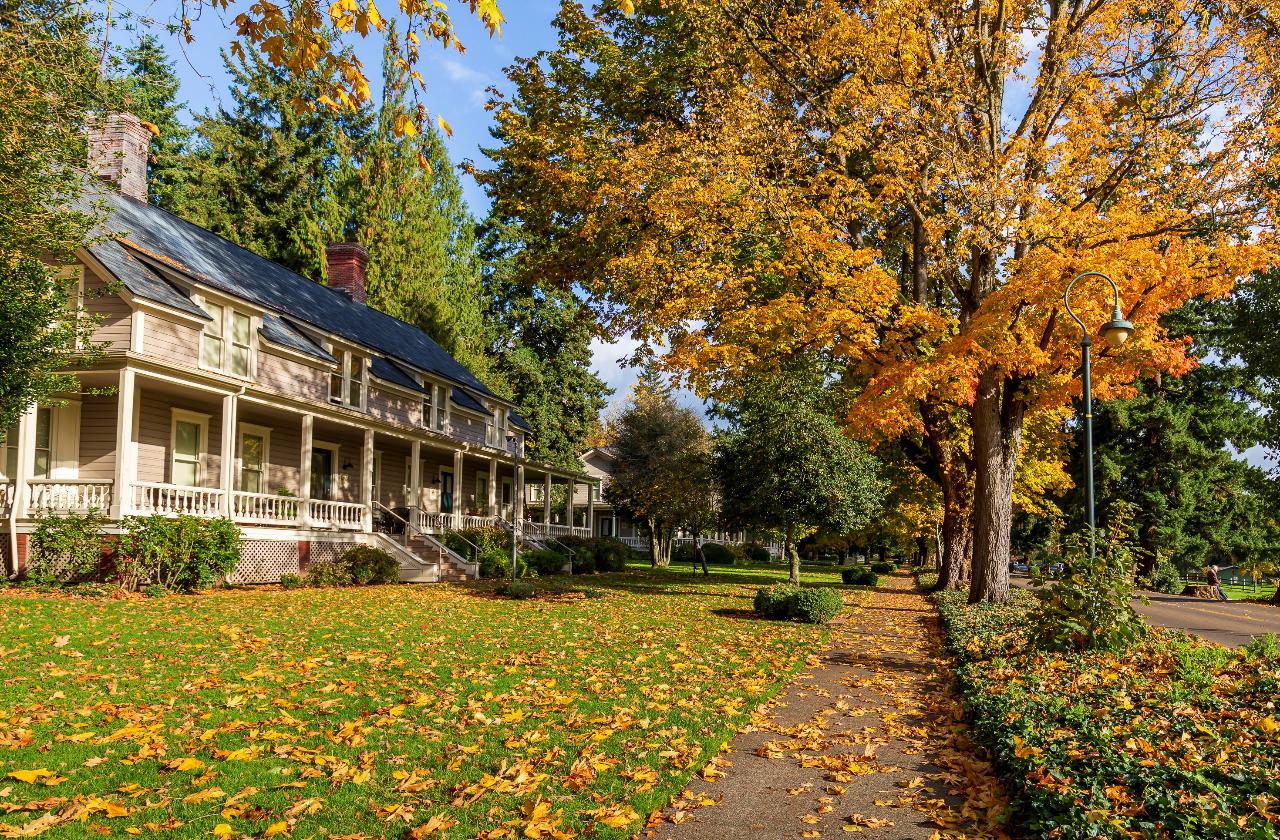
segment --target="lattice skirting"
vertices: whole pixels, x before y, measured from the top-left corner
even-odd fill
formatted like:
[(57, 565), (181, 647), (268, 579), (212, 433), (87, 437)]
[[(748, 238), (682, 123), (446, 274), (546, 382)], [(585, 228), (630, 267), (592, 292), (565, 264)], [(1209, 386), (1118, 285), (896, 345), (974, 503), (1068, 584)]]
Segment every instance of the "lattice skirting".
[[(241, 545), (241, 560), (227, 580), (231, 583), (276, 583), (285, 574), (299, 574), (299, 553), (297, 541), (271, 540), (244, 540)], [(313, 545), (311, 556), (315, 556), (315, 546)]]
[(344, 553), (356, 543), (342, 542), (311, 542), (310, 547), (310, 564), (315, 565), (336, 561)]
[(10, 554), (10, 535), (7, 533), (0, 533), (0, 577), (5, 572), (13, 568), (13, 566)]

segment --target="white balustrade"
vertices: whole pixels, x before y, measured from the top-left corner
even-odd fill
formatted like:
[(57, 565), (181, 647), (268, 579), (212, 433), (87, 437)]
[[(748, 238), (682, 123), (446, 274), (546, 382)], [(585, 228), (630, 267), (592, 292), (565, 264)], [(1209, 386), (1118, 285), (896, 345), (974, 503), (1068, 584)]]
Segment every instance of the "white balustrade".
[(497, 523), (497, 517), (492, 516), (468, 515), (464, 515), (461, 517), (463, 529), (475, 529), (491, 527)]
[(86, 512), (90, 510), (106, 513), (111, 508), (113, 480), (109, 479), (86, 480), (34, 479), (28, 482), (29, 493), (28, 512), (33, 515), (48, 511), (56, 512)]
[(453, 523), (453, 515), (448, 513), (425, 511), (419, 508), (413, 508), (411, 516), (411, 525), (416, 531), (432, 534), (440, 533), (451, 528)]
[(0, 482), (0, 515), (8, 515), (15, 496), (14, 487), (14, 482)]
[(238, 521), (266, 524), (288, 525), (297, 523), (303, 500), (290, 496), (244, 492), (234, 492), (232, 499), (233, 518)]
[(185, 486), (154, 482), (138, 482), (133, 485), (133, 504), (136, 511), (145, 514), (177, 515), (184, 514), (205, 518), (216, 518), (221, 516), (224, 493), (221, 489)]
[(363, 530), (364, 514), (367, 508), (362, 504), (321, 500), (307, 500), (307, 522), (313, 526), (332, 527), (344, 530)]

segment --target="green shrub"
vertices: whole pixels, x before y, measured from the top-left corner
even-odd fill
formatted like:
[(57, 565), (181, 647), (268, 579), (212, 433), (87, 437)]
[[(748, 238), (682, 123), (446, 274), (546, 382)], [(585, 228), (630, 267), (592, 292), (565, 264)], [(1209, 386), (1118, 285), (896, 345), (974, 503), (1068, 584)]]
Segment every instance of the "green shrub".
[(582, 592), (587, 599), (599, 599), (605, 597), (605, 593), (595, 589), (586, 589)]
[[(482, 554), (478, 561), (480, 578), (507, 578), (511, 577), (512, 564), (510, 548), (504, 549), (494, 547), (489, 549)], [(528, 566), (523, 556), (518, 556), (516, 564), (517, 568), (517, 578), (524, 578), (528, 572)]]
[(284, 589), (294, 589), (302, 586), (302, 579), (299, 575), (291, 573), (286, 573), (281, 575), (279, 583)]
[(790, 618), (807, 623), (820, 624), (825, 623), (835, 616), (843, 607), (843, 599), (837, 590), (825, 588), (802, 588), (794, 594), (791, 600), (789, 614)]
[(352, 584), (352, 577), (350, 568), (341, 557), (331, 560), (310, 563), (302, 579), (308, 586), (321, 587), (327, 587), (348, 586)]
[(846, 584), (864, 586), (876, 586), (878, 583), (878, 575), (869, 566), (855, 566), (843, 568), (841, 572), (842, 581)]
[(625, 571), (627, 562), (631, 559), (633, 552), (626, 544), (617, 539), (604, 537), (594, 541), (594, 550), (595, 570), (602, 573), (607, 572), (617, 573)]
[(149, 598), (154, 598), (163, 597), (169, 594), (169, 590), (163, 586), (158, 584), (150, 584), (142, 588), (142, 594)]
[(764, 545), (757, 543), (748, 543), (742, 547), (744, 553), (749, 562), (759, 564), (768, 563), (771, 559), (768, 549)]
[(704, 543), (702, 547), (703, 553), (708, 564), (715, 565), (745, 565), (747, 556), (741, 547), (716, 543)]
[(358, 545), (350, 548), (343, 553), (341, 560), (349, 570), (352, 584), (360, 585), (394, 583), (399, 581), (399, 564), (393, 556), (384, 550), (370, 546)]
[(74, 583), (98, 579), (105, 541), (104, 526), (106, 518), (97, 511), (92, 510), (83, 515), (72, 513), (61, 515), (49, 513), (41, 515), (30, 537), (26, 577), (39, 584), (50, 585)]
[(877, 561), (870, 564), (870, 570), (877, 574), (891, 574), (896, 570), (896, 566), (894, 563), (886, 561)]
[(1184, 587), (1184, 583), (1178, 570), (1173, 564), (1166, 561), (1162, 561), (1157, 563), (1151, 573), (1143, 582), (1146, 587), (1154, 591), (1171, 594), (1180, 594)]
[(521, 555), (528, 567), (536, 571), (539, 576), (548, 576), (562, 573), (564, 567), (568, 561), (564, 554), (551, 549), (534, 549), (526, 551)]
[(780, 620), (796, 620), (812, 623), (823, 623), (835, 615), (842, 607), (842, 599), (838, 591), (828, 588), (805, 588), (787, 584), (779, 584), (758, 590), (754, 602), (755, 611), (767, 619)]
[(442, 539), (447, 547), (469, 561), (475, 561), (477, 549), (481, 556), (493, 550), (504, 552), (509, 556), (511, 549), (511, 533), (504, 528), (495, 526), (480, 528), (474, 528), (446, 531)]
[(694, 546), (690, 543), (680, 543), (673, 547), (671, 553), (671, 562), (675, 564), (685, 563), (692, 564), (695, 560)]
[(145, 517), (126, 517), (122, 523), (123, 532), (117, 544), (117, 556), (122, 585), (134, 591), (154, 583), (174, 591), (188, 591), (209, 587), (232, 572), (240, 560), (240, 531), (233, 521), (225, 519), (204, 519), (183, 515), (173, 518), (154, 515)]
[(536, 588), (531, 582), (524, 580), (518, 580), (513, 582), (507, 583), (499, 587), (498, 592), (511, 598), (519, 600), (525, 600), (530, 599), (536, 596)]
[(754, 610), (767, 619), (785, 619), (789, 613), (791, 599), (799, 587), (788, 584), (780, 584), (769, 587), (758, 589), (754, 601)]
[(561, 578), (550, 580), (545, 586), (546, 590), (556, 595), (564, 595), (571, 591), (572, 588), (569, 582)]

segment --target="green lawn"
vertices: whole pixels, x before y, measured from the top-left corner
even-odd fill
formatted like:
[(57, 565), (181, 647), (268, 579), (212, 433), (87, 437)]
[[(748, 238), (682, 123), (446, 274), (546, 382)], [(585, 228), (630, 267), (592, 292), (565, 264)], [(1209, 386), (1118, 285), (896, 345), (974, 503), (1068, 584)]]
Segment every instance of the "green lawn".
[[(493, 597), (494, 583), (329, 590), (237, 590), (155, 599), (81, 599), (4, 590), (0, 597), (0, 837), (49, 825), (45, 837), (133, 834), (326, 837), (442, 836), (449, 837), (629, 837), (706, 763), (755, 706), (773, 694), (825, 639), (825, 628), (759, 621), (749, 614), (755, 587), (783, 578), (781, 568), (717, 569), (709, 579), (684, 569), (577, 578), (571, 584), (603, 592), (597, 600), (574, 593), (555, 599), (518, 602)], [(807, 570), (806, 581), (839, 584), (834, 569)]]
[[(1256, 589), (1250, 585), (1223, 584), (1224, 593), (1232, 600), (1255, 599), (1264, 599), (1269, 600), (1275, 595), (1276, 585), (1259, 585)], [(1183, 584), (1204, 585), (1204, 581), (1201, 579), (1194, 581), (1183, 580)]]

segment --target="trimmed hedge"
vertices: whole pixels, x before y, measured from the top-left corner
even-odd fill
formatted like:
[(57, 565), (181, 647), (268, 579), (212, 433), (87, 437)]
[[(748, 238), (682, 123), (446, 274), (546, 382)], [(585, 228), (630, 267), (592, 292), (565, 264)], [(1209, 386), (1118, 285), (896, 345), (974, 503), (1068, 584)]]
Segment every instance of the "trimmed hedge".
[[(551, 549), (532, 549), (522, 553), (521, 558), (529, 569), (533, 569), (540, 576), (554, 575), (563, 573), (563, 568), (568, 562), (568, 558), (559, 552)], [(586, 556), (590, 556), (588, 551)]]
[[(303, 580), (309, 586), (324, 587), (396, 583), (399, 579), (399, 565), (395, 558), (386, 551), (372, 546), (357, 545), (349, 548), (333, 561), (313, 563), (307, 570)], [(287, 587), (291, 586), (282, 579), (281, 584)]]
[(1006, 780), (1025, 836), (1062, 838), (1131, 837), (1222, 838), (1234, 840), (1275, 837), (1276, 825), (1257, 804), (1280, 798), (1280, 725), (1273, 704), (1280, 687), (1280, 646), (1272, 636), (1233, 652), (1188, 636), (1152, 630), (1125, 652), (1045, 653), (1029, 646), (1026, 629), (1036, 602), (1027, 592), (1014, 591), (1005, 605), (967, 605), (964, 593), (947, 592), (934, 594), (945, 623), (948, 647), (959, 663), (957, 676), (977, 741), (990, 749)]
[(870, 567), (864, 566), (855, 566), (842, 569), (841, 574), (843, 583), (851, 585), (870, 586), (874, 586), (878, 585), (878, 575)]
[[(498, 547), (491, 547), (484, 551), (477, 560), (480, 578), (510, 578), (512, 567), (511, 554), (509, 544), (506, 549)], [(528, 566), (523, 556), (518, 556), (516, 561), (517, 579), (527, 576)]]
[(836, 590), (828, 588), (805, 588), (785, 583), (757, 590), (754, 602), (755, 611), (770, 620), (794, 620), (810, 623), (824, 623), (834, 617), (843, 606), (843, 599)]
[(892, 574), (896, 569), (896, 564), (886, 561), (877, 561), (870, 564), (870, 570), (877, 574)]

